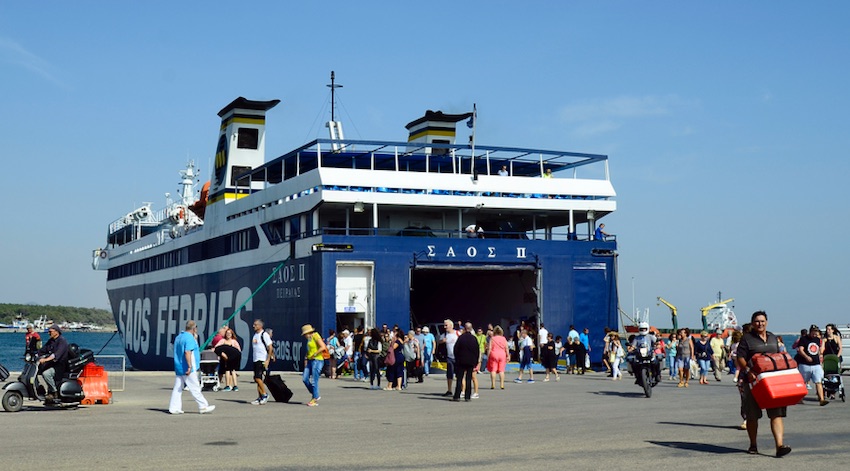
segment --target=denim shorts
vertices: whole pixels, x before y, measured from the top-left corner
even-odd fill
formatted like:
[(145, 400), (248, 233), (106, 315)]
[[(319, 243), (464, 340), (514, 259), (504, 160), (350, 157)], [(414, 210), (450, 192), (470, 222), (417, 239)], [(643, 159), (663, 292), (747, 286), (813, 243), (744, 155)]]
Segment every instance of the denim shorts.
[(822, 365), (812, 365), (798, 364), (798, 368), (804, 380), (804, 383), (811, 381), (816, 384), (820, 384), (823, 382), (824, 374)]

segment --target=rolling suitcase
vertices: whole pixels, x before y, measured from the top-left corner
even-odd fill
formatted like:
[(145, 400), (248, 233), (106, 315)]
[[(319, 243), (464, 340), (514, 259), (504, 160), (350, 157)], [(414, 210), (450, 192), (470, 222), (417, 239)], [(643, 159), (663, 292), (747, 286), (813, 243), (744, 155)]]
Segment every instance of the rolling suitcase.
[(276, 375), (266, 374), (264, 382), (268, 390), (277, 402), (289, 402), (289, 401), (293, 395), (292, 391), (286, 386), (280, 375)]

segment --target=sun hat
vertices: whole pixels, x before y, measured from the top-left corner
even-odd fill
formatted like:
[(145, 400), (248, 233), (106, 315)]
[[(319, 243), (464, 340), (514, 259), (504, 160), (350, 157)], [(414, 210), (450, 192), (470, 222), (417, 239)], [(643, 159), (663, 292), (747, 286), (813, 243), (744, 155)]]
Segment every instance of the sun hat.
[(314, 332), (315, 331), (311, 325), (312, 324), (304, 324), (306, 325), (302, 326), (302, 331), (301, 336), (306, 335)]

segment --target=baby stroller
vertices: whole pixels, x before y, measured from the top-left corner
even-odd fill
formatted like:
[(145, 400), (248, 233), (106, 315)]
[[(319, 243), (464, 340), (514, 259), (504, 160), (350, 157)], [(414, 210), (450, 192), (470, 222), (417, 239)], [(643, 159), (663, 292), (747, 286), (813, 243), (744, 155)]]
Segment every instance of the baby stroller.
[(838, 356), (834, 354), (829, 354), (824, 356), (823, 365), (824, 375), (824, 379), (822, 384), (825, 395), (834, 400), (837, 394), (843, 403), (845, 401), (845, 395), (844, 388), (840, 372), (840, 360)]
[(219, 362), (220, 364), (219, 358), (213, 350), (205, 350), (201, 352), (200, 367), (200, 381), (202, 389), (207, 390), (211, 389), (214, 393), (220, 390), (220, 382), (218, 372)]

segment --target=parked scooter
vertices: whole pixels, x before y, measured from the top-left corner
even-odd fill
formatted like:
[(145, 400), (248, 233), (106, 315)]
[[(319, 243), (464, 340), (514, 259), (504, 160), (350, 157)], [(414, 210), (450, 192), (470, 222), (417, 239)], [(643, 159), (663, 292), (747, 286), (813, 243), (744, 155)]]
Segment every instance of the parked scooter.
[(78, 406), (85, 397), (82, 386), (77, 378), (82, 371), (84, 366), (94, 360), (92, 352), (88, 350), (81, 350), (73, 343), (69, 348), (72, 357), (68, 362), (68, 376), (59, 380), (58, 390), (52, 399), (47, 399), (46, 389), (38, 375), (38, 355), (27, 354), (24, 359), (25, 363), (23, 370), (17, 381), (8, 383), (3, 388), (2, 406), (6, 412), (17, 412), (21, 410), (25, 400), (42, 401), (45, 406), (52, 407), (72, 408)]

